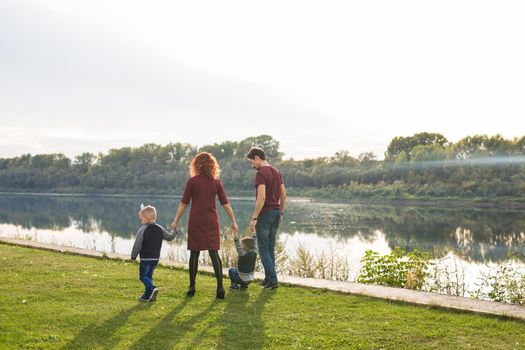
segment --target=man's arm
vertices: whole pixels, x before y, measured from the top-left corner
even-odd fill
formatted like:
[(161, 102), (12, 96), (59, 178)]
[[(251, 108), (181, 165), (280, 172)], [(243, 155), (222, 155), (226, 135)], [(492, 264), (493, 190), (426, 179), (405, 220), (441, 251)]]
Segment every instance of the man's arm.
[(146, 225), (143, 225), (138, 231), (136, 237), (134, 245), (132, 249), (131, 255), (131, 259), (135, 261), (142, 247), (143, 239), (144, 232), (146, 228)]
[(285, 185), (283, 184), (281, 184), (280, 188), (281, 192), (280, 199), (280, 205), (281, 219), (282, 221), (282, 217), (285, 211), (286, 203), (286, 198), (287, 200)]
[(257, 198), (256, 203), (250, 224), (250, 230), (255, 233), (255, 227), (257, 220), (258, 216), (264, 205), (265, 201), (266, 191), (266, 186), (263, 184), (261, 184), (257, 186)]

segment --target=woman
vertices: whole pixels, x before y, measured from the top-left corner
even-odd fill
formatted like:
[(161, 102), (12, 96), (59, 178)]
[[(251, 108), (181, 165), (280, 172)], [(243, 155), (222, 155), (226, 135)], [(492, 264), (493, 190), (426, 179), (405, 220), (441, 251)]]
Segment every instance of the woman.
[(216, 205), (216, 196), (231, 221), (234, 232), (238, 233), (238, 228), (233, 211), (221, 183), (218, 178), (220, 171), (217, 161), (213, 155), (207, 152), (201, 152), (194, 157), (189, 167), (191, 177), (186, 184), (182, 199), (175, 217), (171, 225), (172, 229), (177, 229), (180, 220), (190, 202), (192, 203), (188, 224), (188, 250), (190, 250), (189, 269), (190, 285), (186, 296), (193, 296), (195, 292), (195, 281), (198, 268), (199, 253), (203, 250), (208, 250), (214, 269), (217, 281), (216, 298), (224, 299), (224, 290), (222, 282), (222, 263), (218, 253), (220, 249), (220, 233), (219, 220)]

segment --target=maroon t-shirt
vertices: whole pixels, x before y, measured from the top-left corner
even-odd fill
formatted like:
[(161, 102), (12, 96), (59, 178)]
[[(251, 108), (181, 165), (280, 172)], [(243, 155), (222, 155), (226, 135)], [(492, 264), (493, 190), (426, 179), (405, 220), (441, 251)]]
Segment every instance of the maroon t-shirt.
[(218, 197), (220, 204), (224, 205), (228, 203), (228, 199), (222, 185), (221, 181), (217, 179), (212, 179), (205, 176), (198, 175), (190, 178), (187, 182), (181, 202), (185, 204), (191, 203), (191, 208), (188, 223), (188, 250), (220, 250), (220, 234), (219, 219), (216, 204), (216, 198)]
[(266, 195), (264, 205), (259, 215), (263, 214), (277, 208), (280, 208), (281, 186), (283, 182), (281, 174), (275, 167), (271, 166), (262, 166), (257, 172), (255, 178), (254, 185), (256, 189), (256, 198), (257, 196), (257, 186), (263, 184), (265, 185)]

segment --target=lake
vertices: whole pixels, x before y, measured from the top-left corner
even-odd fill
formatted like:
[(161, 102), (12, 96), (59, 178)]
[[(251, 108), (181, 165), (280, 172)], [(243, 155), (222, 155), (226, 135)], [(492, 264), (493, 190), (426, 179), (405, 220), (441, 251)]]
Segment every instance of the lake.
[[(285, 218), (280, 227), (279, 237), (290, 257), (294, 257), (298, 247), (302, 246), (312, 254), (317, 255), (331, 251), (348, 261), (352, 281), (356, 277), (364, 251), (371, 249), (385, 255), (397, 246), (407, 251), (416, 249), (430, 252), (462, 271), (467, 287), (473, 287), (481, 273), (502, 263), (510, 252), (517, 255), (523, 263), (525, 254), (525, 209), (485, 208), (455, 208), (442, 206), (342, 204), (321, 203), (297, 199), (288, 203)], [(173, 197), (137, 196), (22, 195), (0, 194), (0, 235), (76, 247), (128, 254), (131, 250), (135, 234), (140, 225), (137, 215), (141, 203), (155, 205), (158, 211), (158, 223), (168, 228), (181, 198)], [(250, 219), (255, 200), (248, 198), (232, 198), (231, 203), (237, 217), (241, 234), (245, 231)], [(189, 255), (186, 250), (185, 235), (187, 212), (183, 221), (182, 238), (176, 242), (163, 245), (162, 256), (185, 262)], [(229, 220), (220, 208), (220, 222), (229, 227)]]

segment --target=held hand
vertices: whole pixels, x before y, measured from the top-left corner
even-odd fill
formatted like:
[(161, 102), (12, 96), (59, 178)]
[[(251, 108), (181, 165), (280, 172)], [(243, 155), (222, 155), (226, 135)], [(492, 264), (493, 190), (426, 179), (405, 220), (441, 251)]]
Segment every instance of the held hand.
[(171, 224), (171, 227), (174, 231), (177, 230), (178, 224), (179, 223), (174, 220)]
[(257, 222), (257, 220), (253, 219), (252, 219), (249, 226), (250, 231), (253, 233), (256, 231), (255, 228), (255, 226)]
[(233, 235), (234, 239), (238, 238), (238, 225), (235, 223), (233, 223), (232, 226)]

